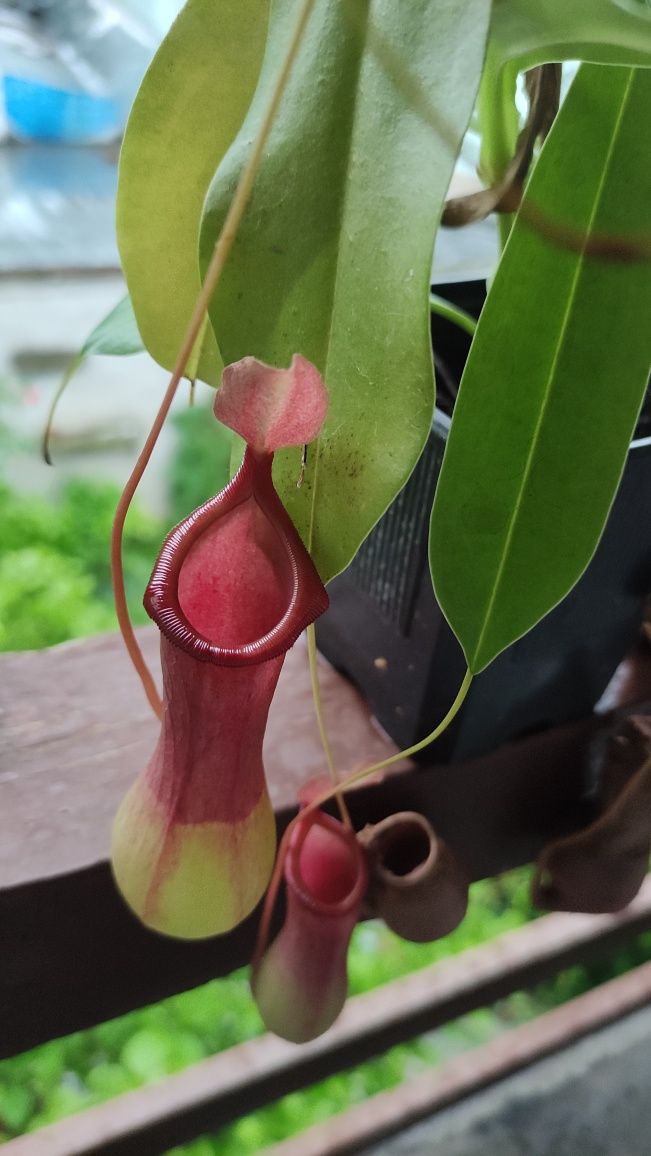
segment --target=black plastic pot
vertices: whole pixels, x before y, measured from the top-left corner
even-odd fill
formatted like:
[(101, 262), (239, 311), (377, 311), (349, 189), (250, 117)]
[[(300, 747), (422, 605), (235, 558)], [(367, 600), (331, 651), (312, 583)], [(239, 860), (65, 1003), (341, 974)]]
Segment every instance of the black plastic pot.
[[(645, 598), (651, 591), (651, 536), (648, 529), (651, 506), (651, 437), (640, 437), (632, 443), (620, 488), (598, 549), (587, 570), (565, 600), (475, 679), (465, 704), (453, 725), (424, 756), (437, 761), (455, 761), (487, 753), (506, 741), (589, 715), (620, 662), (638, 636)], [(318, 645), (328, 659), (358, 685), (383, 727), (402, 748), (410, 745), (431, 731), (452, 703), (466, 668), (462, 652), (440, 611), (431, 587), (427, 556), (429, 514), (450, 420), (438, 410), (430, 438), (413, 476), (361, 548), (349, 569), (330, 584), (331, 608), (316, 625)], [(434, 322), (438, 388), (449, 396), (461, 374), (469, 343), (455, 326)], [(478, 315), (484, 295), (482, 282), (437, 288), (438, 292)]]

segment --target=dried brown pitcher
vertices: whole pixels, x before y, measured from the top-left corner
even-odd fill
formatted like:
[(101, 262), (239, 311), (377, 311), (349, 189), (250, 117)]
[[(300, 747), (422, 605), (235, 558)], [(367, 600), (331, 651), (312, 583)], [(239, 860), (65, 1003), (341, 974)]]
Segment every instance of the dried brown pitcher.
[(463, 919), (467, 908), (469, 877), (448, 846), (434, 831), (426, 818), (415, 812), (398, 812), (373, 825), (366, 826), (357, 836), (367, 853), (370, 879), (367, 901), (370, 913), (383, 919), (389, 928), (405, 939), (416, 942), (428, 942), (449, 934)]

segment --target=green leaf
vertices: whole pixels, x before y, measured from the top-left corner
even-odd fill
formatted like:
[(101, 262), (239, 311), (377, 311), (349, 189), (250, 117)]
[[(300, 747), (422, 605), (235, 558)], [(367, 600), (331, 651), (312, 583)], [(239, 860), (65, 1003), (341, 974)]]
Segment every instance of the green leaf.
[(578, 60), (599, 63), (651, 66), (651, 21), (644, 5), (610, 0), (495, 0), (491, 21), (489, 54), (496, 67), (516, 60), (520, 69), (527, 69), (549, 61)]
[[(229, 363), (249, 353), (275, 365), (287, 365), (296, 351), (311, 359), (323, 373), (332, 401), (323, 434), (310, 449), (305, 482), (298, 490), (299, 450), (277, 455), (275, 482), (325, 581), (343, 569), (414, 467), (429, 431), (433, 399), (428, 293), (434, 232), (460, 142), (470, 116), (480, 76), (489, 8), (485, 0), (317, 0), (230, 260), (214, 300), (210, 316), (224, 357)], [(221, 165), (207, 197), (201, 245), (204, 264), (208, 260), (287, 47), (299, 7), (297, 0), (276, 0), (258, 92), (241, 131)], [(421, 93), (414, 107), (414, 88)]]
[(129, 296), (127, 294), (94, 329), (84, 343), (82, 347), (69, 364), (54, 394), (46, 420), (42, 440), (42, 451), (46, 463), (52, 464), (50, 453), (50, 438), (53, 421), (57, 408), (63, 394), (90, 354), (97, 354), (125, 356), (144, 352), (145, 347), (140, 336)]
[(80, 352), (80, 357), (83, 358), (91, 354), (99, 354), (116, 356), (137, 354), (143, 352), (145, 348), (139, 332), (131, 301), (128, 295), (123, 298), (95, 328), (86, 340)]
[(17, 1135), (23, 1131), (30, 1117), (34, 1112), (35, 1107), (33, 1094), (29, 1088), (14, 1084), (7, 1086), (0, 1085), (0, 1121), (12, 1134)]
[[(121, 153), (117, 208), (117, 233), (124, 270), (143, 341), (153, 358), (170, 371), (175, 362), (200, 289), (197, 249), (201, 210), (206, 190), (218, 164), (240, 125), (254, 90), (263, 53), (270, 0), (189, 0), (156, 54), (141, 85), (128, 121)], [(214, 385), (219, 381), (221, 362), (213, 334), (207, 329), (198, 375)]]
[(527, 631), (567, 593), (587, 565), (597, 544), (618, 484), (647, 381), (651, 356), (651, 332), (648, 321), (651, 267), (643, 260), (606, 260), (585, 254), (588, 238), (598, 234), (633, 236), (651, 231), (651, 176), (648, 165), (651, 118), (651, 71), (586, 65), (581, 68), (536, 165), (524, 201), (585, 235), (583, 252), (556, 248), (517, 217), (480, 320), (460, 388), (432, 515), (430, 553), (433, 578), (440, 605), (463, 646), (471, 671), (480, 671), (503, 649)]

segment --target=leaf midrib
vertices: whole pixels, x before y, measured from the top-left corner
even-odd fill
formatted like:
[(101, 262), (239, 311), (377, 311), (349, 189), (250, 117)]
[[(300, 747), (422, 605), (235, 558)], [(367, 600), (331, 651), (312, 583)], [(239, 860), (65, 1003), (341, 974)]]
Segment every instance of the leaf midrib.
[(554, 391), (554, 376), (566, 340), (569, 321), (585, 259), (586, 251), (600, 205), (605, 183), (610, 170), (613, 154), (636, 71), (631, 67), (630, 73), (610, 142), (581, 249), (578, 257), (554, 355), (550, 367), (539, 415), (534, 430), (522, 477), (522, 482), (508, 524), (503, 551), (497, 568), (493, 585), (488, 598), (482, 627), (470, 661), (472, 670), (477, 671), (477, 664), (487, 632), (491, 623), (491, 618), (502, 582), (511, 544), (515, 534), (549, 403)]
[[(349, 120), (349, 130), (347, 143), (345, 168), (346, 176), (335, 237), (339, 239), (342, 235), (351, 183), (350, 172), (350, 160), (357, 118), (359, 95), (359, 82), (366, 52), (368, 27), (370, 16), (371, 1), (367, 0), (364, 27), (360, 27), (360, 48), (354, 84), (355, 92)], [(319, 466), (323, 443), (323, 435), (319, 434), (315, 446), (308, 530), (306, 545), (311, 556), (313, 551), (318, 485)], [(332, 288), (329, 326), (325, 343), (324, 378), (327, 388), (330, 350), (332, 344), (333, 330), (343, 246), (337, 243), (334, 273), (332, 281)]]

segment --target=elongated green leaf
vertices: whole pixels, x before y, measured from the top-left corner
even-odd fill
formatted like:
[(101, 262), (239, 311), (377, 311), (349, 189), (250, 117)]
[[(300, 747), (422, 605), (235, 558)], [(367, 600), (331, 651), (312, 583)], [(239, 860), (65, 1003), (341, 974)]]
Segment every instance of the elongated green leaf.
[[(306, 478), (298, 490), (299, 451), (278, 455), (277, 485), (325, 580), (341, 570), (409, 475), (427, 437), (432, 414), (433, 381), (429, 335), (428, 289), (435, 227), (479, 82), (489, 10), (484, 0), (317, 0), (231, 259), (213, 303), (212, 320), (225, 361), (251, 354), (275, 365), (286, 365), (297, 351), (318, 365), (330, 392), (331, 406), (322, 436), (310, 450)], [(202, 238), (204, 261), (211, 251), (294, 26), (299, 6), (297, 0), (276, 0), (260, 85), (245, 124), (219, 169), (208, 196)], [(422, 91), (421, 101), (413, 108), (414, 86)]]
[(54, 394), (45, 424), (42, 439), (42, 451), (45, 461), (51, 464), (50, 443), (53, 421), (58, 405), (67, 387), (90, 355), (99, 354), (118, 356), (126, 356), (143, 352), (145, 348), (139, 333), (130, 299), (126, 295), (93, 330), (68, 366)]
[[(256, 84), (266, 36), (269, 0), (189, 0), (157, 53), (143, 81), (130, 115), (121, 152), (117, 209), (118, 241), (126, 279), (142, 337), (152, 357), (169, 370), (175, 363), (200, 287), (198, 244), (200, 216), (206, 190), (218, 164), (242, 122)], [(221, 363), (212, 332), (207, 331), (198, 376), (213, 384), (218, 383)]]
[(618, 3), (613, 0), (495, 0), (490, 31), (490, 56), (493, 66), (498, 68), (509, 61), (516, 61), (521, 70), (549, 61), (580, 60), (596, 63), (651, 66), (651, 21), (648, 10), (641, 5)]
[(99, 354), (116, 356), (131, 355), (144, 352), (145, 348), (139, 332), (130, 298), (127, 294), (94, 329), (84, 343), (80, 352), (82, 357), (92, 354)]
[[(437, 596), (474, 672), (482, 669), (503, 649), (529, 629), (566, 594), (586, 566), (596, 546), (616, 490), (649, 373), (651, 342), (648, 314), (651, 286), (651, 266), (642, 260), (606, 260), (556, 248), (517, 218), (479, 323), (459, 393), (433, 511), (431, 530), (431, 565)], [(634, 235), (651, 231), (651, 175), (648, 164), (651, 135), (651, 71), (587, 65), (580, 70), (534, 170), (524, 201), (586, 234)]]

